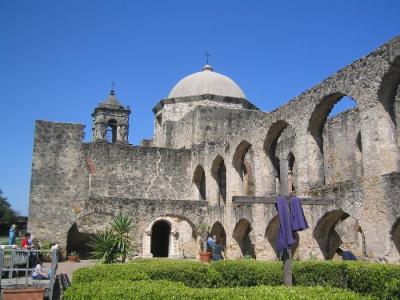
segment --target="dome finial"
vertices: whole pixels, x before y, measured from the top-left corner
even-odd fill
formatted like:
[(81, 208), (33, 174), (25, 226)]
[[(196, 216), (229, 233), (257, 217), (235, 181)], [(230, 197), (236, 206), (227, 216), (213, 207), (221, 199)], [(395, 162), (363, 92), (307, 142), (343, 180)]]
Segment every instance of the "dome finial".
[(110, 95), (113, 96), (115, 95), (115, 83), (113, 82), (112, 81), (111, 86)]

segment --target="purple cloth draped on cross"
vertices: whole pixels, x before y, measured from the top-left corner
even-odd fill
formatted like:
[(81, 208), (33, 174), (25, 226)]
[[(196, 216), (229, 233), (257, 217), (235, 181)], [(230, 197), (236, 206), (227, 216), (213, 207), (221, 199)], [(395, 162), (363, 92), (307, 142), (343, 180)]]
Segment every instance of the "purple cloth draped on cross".
[(278, 213), (279, 223), (280, 223), (277, 244), (277, 249), (279, 253), (280, 253), (292, 246), (296, 242), (293, 236), (293, 232), (300, 231), (308, 228), (307, 222), (305, 218), (300, 199), (298, 198), (291, 198), (291, 207), (290, 216), (288, 215), (288, 211), (286, 207), (286, 202), (285, 197), (278, 197), (276, 203)]

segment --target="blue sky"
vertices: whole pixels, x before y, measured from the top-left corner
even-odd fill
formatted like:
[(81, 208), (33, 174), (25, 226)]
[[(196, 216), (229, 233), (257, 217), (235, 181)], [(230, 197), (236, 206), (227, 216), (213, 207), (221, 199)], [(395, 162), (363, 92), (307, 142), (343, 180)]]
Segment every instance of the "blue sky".
[(365, 55), (400, 33), (400, 1), (345, 0), (327, 1), (221, 1), (215, 0), (187, 1), (88, 1), (0, 0), (0, 104), (2, 119), (0, 158), (0, 188), (16, 210), (27, 215), (34, 129), (36, 119), (86, 124), (86, 140), (90, 139), (91, 113), (95, 106), (107, 96), (111, 82), (115, 82), (117, 95), (121, 102), (131, 106), (130, 143), (137, 144), (144, 138), (152, 138), (153, 115), (151, 110), (160, 99), (166, 97), (176, 82), (186, 75), (200, 70), (205, 61), (203, 53), (207, 50), (211, 53), (210, 62), (216, 71), (229, 76), (239, 84), (249, 99), (262, 110), (271, 111), (353, 61)]

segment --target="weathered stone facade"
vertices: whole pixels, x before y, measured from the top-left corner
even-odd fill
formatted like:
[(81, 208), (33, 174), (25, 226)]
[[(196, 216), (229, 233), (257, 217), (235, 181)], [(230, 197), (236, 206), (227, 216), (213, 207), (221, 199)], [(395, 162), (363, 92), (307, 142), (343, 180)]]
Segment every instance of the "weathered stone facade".
[[(272, 112), (263, 112), (246, 100), (239, 88), (238, 96), (209, 95), (205, 86), (203, 94), (164, 99), (154, 108), (155, 118), (154, 138), (140, 146), (126, 144), (128, 129), (107, 143), (104, 133), (94, 135), (94, 142), (83, 143), (84, 125), (38, 121), (36, 125), (32, 172), (29, 215), (29, 228), (40, 240), (57, 241), (64, 247), (85, 252), (84, 242), (89, 234), (104, 227), (110, 217), (121, 211), (134, 217), (135, 227), (131, 234), (136, 254), (144, 256), (195, 257), (199, 250), (196, 226), (205, 223), (225, 243), (227, 258), (250, 256), (259, 259), (278, 259), (274, 249), (279, 225), (275, 205), (266, 203), (266, 196), (276, 196), (280, 183), (280, 161), (288, 160), (289, 190), (295, 195), (319, 200), (303, 205), (310, 229), (297, 233), (297, 242), (293, 249), (294, 257), (301, 259), (317, 258), (330, 260), (339, 246), (349, 249), (360, 259), (391, 262), (400, 262), (400, 177), (399, 168), (400, 130), (398, 125), (400, 121), (400, 37), (397, 37), (368, 55), (356, 61)], [(345, 96), (352, 98), (357, 104), (355, 108), (328, 119), (332, 107)], [(112, 125), (125, 127), (130, 110), (120, 106), (120, 118)], [(153, 246), (166, 247), (166, 252), (158, 252)], [(191, 86), (178, 86), (182, 94)], [(100, 110), (107, 116), (107, 105)], [(229, 84), (222, 79), (218, 84)]]

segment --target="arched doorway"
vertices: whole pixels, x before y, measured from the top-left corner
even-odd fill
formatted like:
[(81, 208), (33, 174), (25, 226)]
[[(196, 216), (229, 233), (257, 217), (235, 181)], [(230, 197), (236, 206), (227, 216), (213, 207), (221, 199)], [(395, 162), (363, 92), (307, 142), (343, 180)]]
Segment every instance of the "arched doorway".
[(154, 258), (155, 257), (168, 257), (169, 251), (170, 236), (171, 228), (170, 224), (166, 221), (160, 220), (155, 223), (152, 227), (151, 234), (151, 252)]
[(86, 259), (90, 257), (90, 253), (91, 249), (90, 249), (89, 245), (91, 241), (91, 237), (93, 237), (93, 234), (88, 232), (81, 232), (78, 227), (78, 226), (75, 222), (70, 228), (68, 231), (67, 238), (67, 248), (66, 246), (67, 253), (75, 252), (79, 253), (79, 256), (84, 259)]

